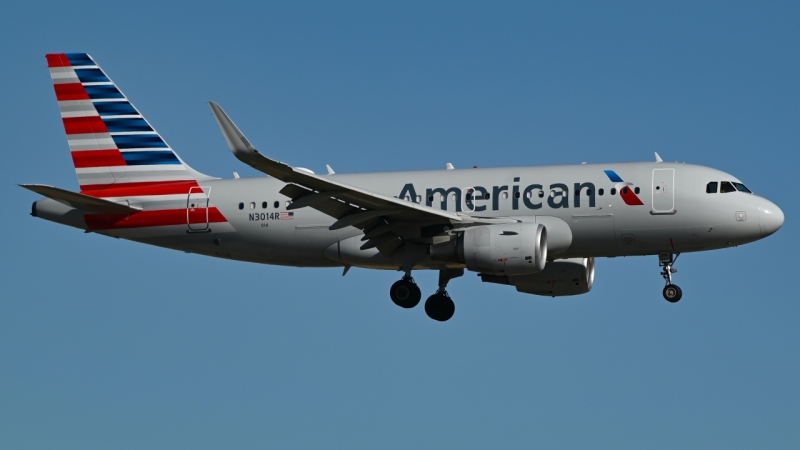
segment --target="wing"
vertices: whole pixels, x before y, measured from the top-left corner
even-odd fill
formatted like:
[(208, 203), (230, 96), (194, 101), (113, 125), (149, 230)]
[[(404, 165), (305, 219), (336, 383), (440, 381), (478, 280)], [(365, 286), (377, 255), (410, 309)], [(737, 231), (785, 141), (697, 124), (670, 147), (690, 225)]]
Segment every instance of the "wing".
[(331, 231), (353, 225), (365, 232), (363, 249), (376, 247), (383, 252), (389, 252), (401, 244), (401, 238), (416, 240), (428, 238), (445, 232), (451, 228), (490, 223), (509, 223), (515, 220), (482, 218), (444, 211), (402, 200), (319, 176), (266, 157), (256, 150), (218, 104), (210, 102), (211, 109), (233, 154), (241, 161), (262, 172), (287, 183), (280, 193), (292, 199), (289, 210), (310, 207), (316, 209), (336, 219), (330, 227)]

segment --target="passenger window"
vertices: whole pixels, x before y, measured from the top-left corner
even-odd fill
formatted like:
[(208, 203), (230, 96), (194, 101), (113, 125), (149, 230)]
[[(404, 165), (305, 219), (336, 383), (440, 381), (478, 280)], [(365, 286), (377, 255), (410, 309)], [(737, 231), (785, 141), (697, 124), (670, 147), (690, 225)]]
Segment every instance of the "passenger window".
[(255, 202), (251, 202), (250, 205), (250, 209), (252, 209), (250, 210), (255, 209), (256, 205), (256, 203)]
[(706, 193), (717, 193), (718, 183), (719, 182), (709, 182), (707, 185), (706, 189)]
[(428, 202), (432, 202), (431, 203), (434, 201), (434, 197), (435, 196), (432, 195), (428, 196)]
[(244, 208), (244, 203), (242, 202), (240, 202), (238, 206), (240, 210), (243, 210)]
[(502, 199), (504, 199), (504, 200), (508, 198), (508, 194), (507, 192), (503, 192), (501, 195)]
[(616, 188), (612, 188), (610, 192), (611, 195), (616, 195)]
[(628, 192), (628, 187), (626, 186), (621, 189), (621, 194), (626, 195)]
[(540, 197), (538, 198), (543, 198), (544, 196), (544, 192), (543, 190), (539, 190), (538, 196)]
[(514, 198), (518, 198), (516, 199), (520, 198), (520, 191), (519, 193), (518, 191), (514, 193)]
[(720, 183), (720, 192), (722, 193), (726, 193), (735, 192), (736, 190), (733, 185), (729, 182), (725, 181)]
[(490, 198), (490, 194), (488, 192), (484, 195), (484, 199), (486, 200), (489, 200)]
[(280, 204), (279, 201), (275, 201), (273, 205), (275, 209), (279, 208)]
[(746, 187), (742, 183), (734, 182), (733, 183), (734, 185), (738, 191), (752, 194), (752, 192)]
[(634, 193), (637, 194), (641, 193), (640, 192), (640, 188), (639, 187), (635, 187), (634, 189)]
[(601, 188), (598, 190), (598, 194), (601, 196), (605, 195), (604, 194), (604, 190), (605, 189)]
[(262, 207), (263, 209), (267, 209), (268, 205), (268, 202), (264, 201), (263, 203), (262, 201)]

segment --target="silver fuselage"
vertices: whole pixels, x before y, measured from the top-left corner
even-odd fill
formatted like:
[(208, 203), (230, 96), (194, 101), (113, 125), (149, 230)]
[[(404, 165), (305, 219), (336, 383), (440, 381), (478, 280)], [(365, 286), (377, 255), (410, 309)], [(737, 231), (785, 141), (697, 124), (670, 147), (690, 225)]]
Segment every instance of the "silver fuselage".
[[(543, 216), (559, 218), (569, 225), (573, 240), (568, 248), (550, 258), (631, 256), (711, 250), (749, 243), (774, 233), (783, 224), (783, 214), (777, 206), (763, 197), (742, 192), (705, 193), (708, 182), (739, 181), (734, 177), (716, 169), (689, 164), (663, 163), (596, 164), (347, 174), (328, 175), (332, 179), (375, 192), (466, 215), (485, 217), (533, 218)], [(253, 178), (205, 180), (199, 183), (208, 194), (208, 206), (217, 208), (225, 219), (223, 223), (142, 227), (99, 230), (95, 232), (182, 251), (257, 263), (307, 267), (323, 267), (349, 265), (396, 270), (401, 263), (373, 249), (357, 252), (345, 259), (330, 248), (338, 242), (364, 234), (354, 226), (332, 231), (327, 228), (336, 220), (308, 206), (287, 213), (288, 198), (278, 193), (286, 184), (270, 176)], [(35, 204), (36, 216), (85, 229), (84, 213), (45, 198)], [(156, 202), (131, 198), (114, 199), (143, 209), (184, 208), (198, 207), (191, 197), (176, 195)], [(641, 205), (628, 205), (619, 192), (624, 187), (637, 190)], [(612, 181), (606, 170), (611, 170), (625, 182)], [(415, 268), (434, 268), (435, 262), (419, 263)], [(471, 188), (475, 194), (471, 202), (465, 193)], [(442, 192), (448, 193), (443, 203)]]

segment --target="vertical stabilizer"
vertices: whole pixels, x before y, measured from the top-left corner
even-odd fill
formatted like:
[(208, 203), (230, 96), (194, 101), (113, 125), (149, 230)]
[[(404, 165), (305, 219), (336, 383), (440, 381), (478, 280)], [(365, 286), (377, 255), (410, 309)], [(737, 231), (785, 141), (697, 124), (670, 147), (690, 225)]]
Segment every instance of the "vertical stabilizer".
[(153, 191), (172, 190), (185, 193), (187, 185), (196, 185), (197, 180), (211, 178), (195, 171), (186, 165), (87, 53), (62, 53), (46, 55), (73, 161), (82, 193), (100, 197), (117, 196), (110, 193), (128, 192), (130, 196)]

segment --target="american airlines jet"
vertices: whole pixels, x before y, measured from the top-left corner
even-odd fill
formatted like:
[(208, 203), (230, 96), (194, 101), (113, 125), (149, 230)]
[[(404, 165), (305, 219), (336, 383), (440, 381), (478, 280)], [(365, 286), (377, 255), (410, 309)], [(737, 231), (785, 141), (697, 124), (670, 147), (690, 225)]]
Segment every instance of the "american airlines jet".
[(446, 290), (449, 281), (471, 270), (484, 282), (513, 286), (520, 293), (557, 297), (588, 293), (593, 286), (596, 257), (657, 255), (665, 285), (663, 297), (670, 302), (680, 301), (683, 291), (673, 283), (674, 263), (680, 253), (726, 248), (759, 240), (776, 232), (784, 222), (783, 212), (770, 201), (754, 194), (734, 176), (712, 168), (663, 161), (656, 153), (656, 162), (566, 165), (560, 166), (453, 169), (404, 172), (337, 174), (329, 167), (324, 176), (270, 158), (255, 149), (217, 103), (209, 105), (234, 156), (266, 175), (255, 178), (220, 179), (196, 172), (177, 155), (89, 55), (83, 53), (47, 54), (47, 60), (80, 187), (80, 193), (35, 183), (21, 186), (46, 197), (33, 203), (31, 215), (91, 232), (202, 255), (258, 263), (304, 267), (342, 267), (345, 274), (352, 267), (397, 270), (404, 274), (390, 288), (391, 301), (403, 308), (413, 308), (421, 301), (421, 291), (412, 278), (413, 270), (439, 270), (438, 290), (425, 300), (425, 311), (430, 318), (444, 322), (452, 317), (456, 308)]

